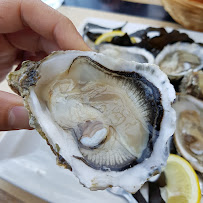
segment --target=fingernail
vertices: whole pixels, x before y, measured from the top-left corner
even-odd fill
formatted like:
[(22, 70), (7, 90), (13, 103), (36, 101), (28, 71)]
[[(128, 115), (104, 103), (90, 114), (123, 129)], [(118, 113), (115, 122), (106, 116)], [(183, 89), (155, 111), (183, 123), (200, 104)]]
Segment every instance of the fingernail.
[(30, 129), (29, 123), (29, 119), (28, 112), (26, 108), (22, 106), (16, 106), (14, 107), (10, 110), (10, 111), (8, 119), (9, 126), (14, 130), (15, 129)]

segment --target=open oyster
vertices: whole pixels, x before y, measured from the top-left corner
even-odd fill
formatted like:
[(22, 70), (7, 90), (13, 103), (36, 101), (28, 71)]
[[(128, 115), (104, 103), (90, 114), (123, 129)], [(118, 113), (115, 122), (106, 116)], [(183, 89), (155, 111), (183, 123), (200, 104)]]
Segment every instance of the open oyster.
[(25, 105), (29, 111), (30, 115), (30, 125), (37, 129), (40, 134), (45, 138), (52, 150), (57, 156), (60, 164), (64, 165), (73, 171), (83, 185), (93, 190), (98, 189), (103, 189), (110, 186), (118, 186), (123, 188), (130, 192), (136, 192), (147, 179), (160, 172), (165, 164), (169, 153), (168, 146), (168, 140), (175, 130), (175, 111), (172, 109), (171, 104), (175, 97), (175, 92), (167, 77), (156, 65), (142, 64), (134, 62), (130, 62), (119, 59), (115, 60), (102, 54), (91, 52), (69, 51), (64, 52), (60, 51), (52, 54), (39, 62), (23, 62), (21, 70), (9, 74), (9, 82), (12, 89), (22, 96), (25, 101)]
[(142, 48), (135, 47), (123, 47), (115, 45), (109, 44), (103, 44), (99, 46), (98, 47), (98, 52), (101, 53), (117, 58), (122, 58), (129, 61), (135, 61), (141, 63), (149, 63), (153, 64), (154, 62), (154, 57), (151, 53), (146, 50)]
[(179, 42), (172, 45), (168, 45), (159, 53), (155, 59), (155, 64), (159, 65), (161, 70), (167, 74), (169, 78), (173, 80), (173, 79), (176, 80), (182, 77), (190, 71), (193, 70), (197, 71), (203, 68), (203, 48), (200, 46), (194, 43), (192, 44)]
[(176, 111), (177, 118), (177, 122), (175, 134), (174, 138), (175, 140), (176, 147), (178, 151), (184, 158), (188, 160), (195, 169), (200, 172), (203, 173), (203, 102), (190, 95), (178, 95), (177, 100), (173, 106)]

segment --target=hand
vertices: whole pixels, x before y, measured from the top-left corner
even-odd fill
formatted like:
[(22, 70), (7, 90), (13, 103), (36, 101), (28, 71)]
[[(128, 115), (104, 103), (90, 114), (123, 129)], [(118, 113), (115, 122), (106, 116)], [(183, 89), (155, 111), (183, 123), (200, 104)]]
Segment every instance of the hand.
[[(90, 50), (70, 20), (55, 10), (38, 0), (1, 0), (0, 3), (0, 81), (2, 80), (15, 64), (19, 64), (24, 60), (30, 59), (31, 60), (39, 60), (41, 59), (53, 51), (58, 50), (80, 50), (85, 51)], [(0, 91), (0, 130), (9, 130), (29, 128), (28, 117), (27, 111), (23, 106), (23, 100), (18, 96)]]

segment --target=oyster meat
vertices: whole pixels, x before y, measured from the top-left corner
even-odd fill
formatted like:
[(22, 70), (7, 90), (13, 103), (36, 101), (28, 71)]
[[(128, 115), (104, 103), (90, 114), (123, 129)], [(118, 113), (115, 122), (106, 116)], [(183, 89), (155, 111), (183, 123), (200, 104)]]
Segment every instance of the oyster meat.
[(189, 94), (201, 100), (203, 100), (203, 71), (201, 70), (199, 71), (192, 71), (185, 75), (181, 82), (180, 89), (181, 93), (185, 94)]
[(173, 80), (179, 79), (185, 75), (190, 71), (192, 70), (196, 71), (202, 69), (203, 67), (203, 48), (200, 46), (194, 43), (192, 44), (179, 42), (172, 45), (168, 45), (159, 53), (155, 59), (155, 64), (159, 65), (161, 70), (167, 74), (170, 79), (175, 79)]
[(184, 158), (188, 160), (195, 169), (200, 172), (203, 173), (203, 102), (190, 95), (178, 95), (177, 100), (173, 106), (176, 111), (177, 117), (177, 122), (175, 134), (174, 138), (175, 140), (175, 144), (178, 151)]
[(130, 192), (135, 192), (151, 177), (156, 174), (161, 172), (166, 163), (169, 152), (168, 145), (168, 141), (175, 129), (175, 112), (170, 105), (175, 100), (175, 92), (166, 75), (155, 65), (137, 63), (108, 57), (105, 55), (92, 52), (68, 51), (58, 51), (38, 62), (27, 61), (23, 63), (21, 69), (10, 74), (8, 78), (10, 86), (15, 91), (23, 97), (30, 116), (30, 125), (35, 128), (46, 140), (49, 145), (58, 158), (58, 162), (73, 171), (83, 185), (93, 190), (102, 189), (112, 186), (119, 186)]

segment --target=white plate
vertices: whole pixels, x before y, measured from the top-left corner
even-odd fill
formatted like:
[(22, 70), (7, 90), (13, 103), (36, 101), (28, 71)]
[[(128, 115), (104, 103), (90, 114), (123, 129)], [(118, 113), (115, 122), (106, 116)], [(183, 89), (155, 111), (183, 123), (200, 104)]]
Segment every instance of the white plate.
[(80, 203), (104, 203), (102, 202), (110, 203), (114, 202), (121, 203), (126, 203), (126, 200), (112, 194), (107, 191), (91, 191), (83, 187), (75, 176), (68, 170), (60, 167), (56, 165), (56, 159), (46, 143), (35, 130), (30, 131), (28, 130), (20, 130), (18, 131), (11, 131), (4, 134), (0, 142), (0, 177), (5, 180), (47, 201), (55, 203), (65, 203), (69, 202)]

